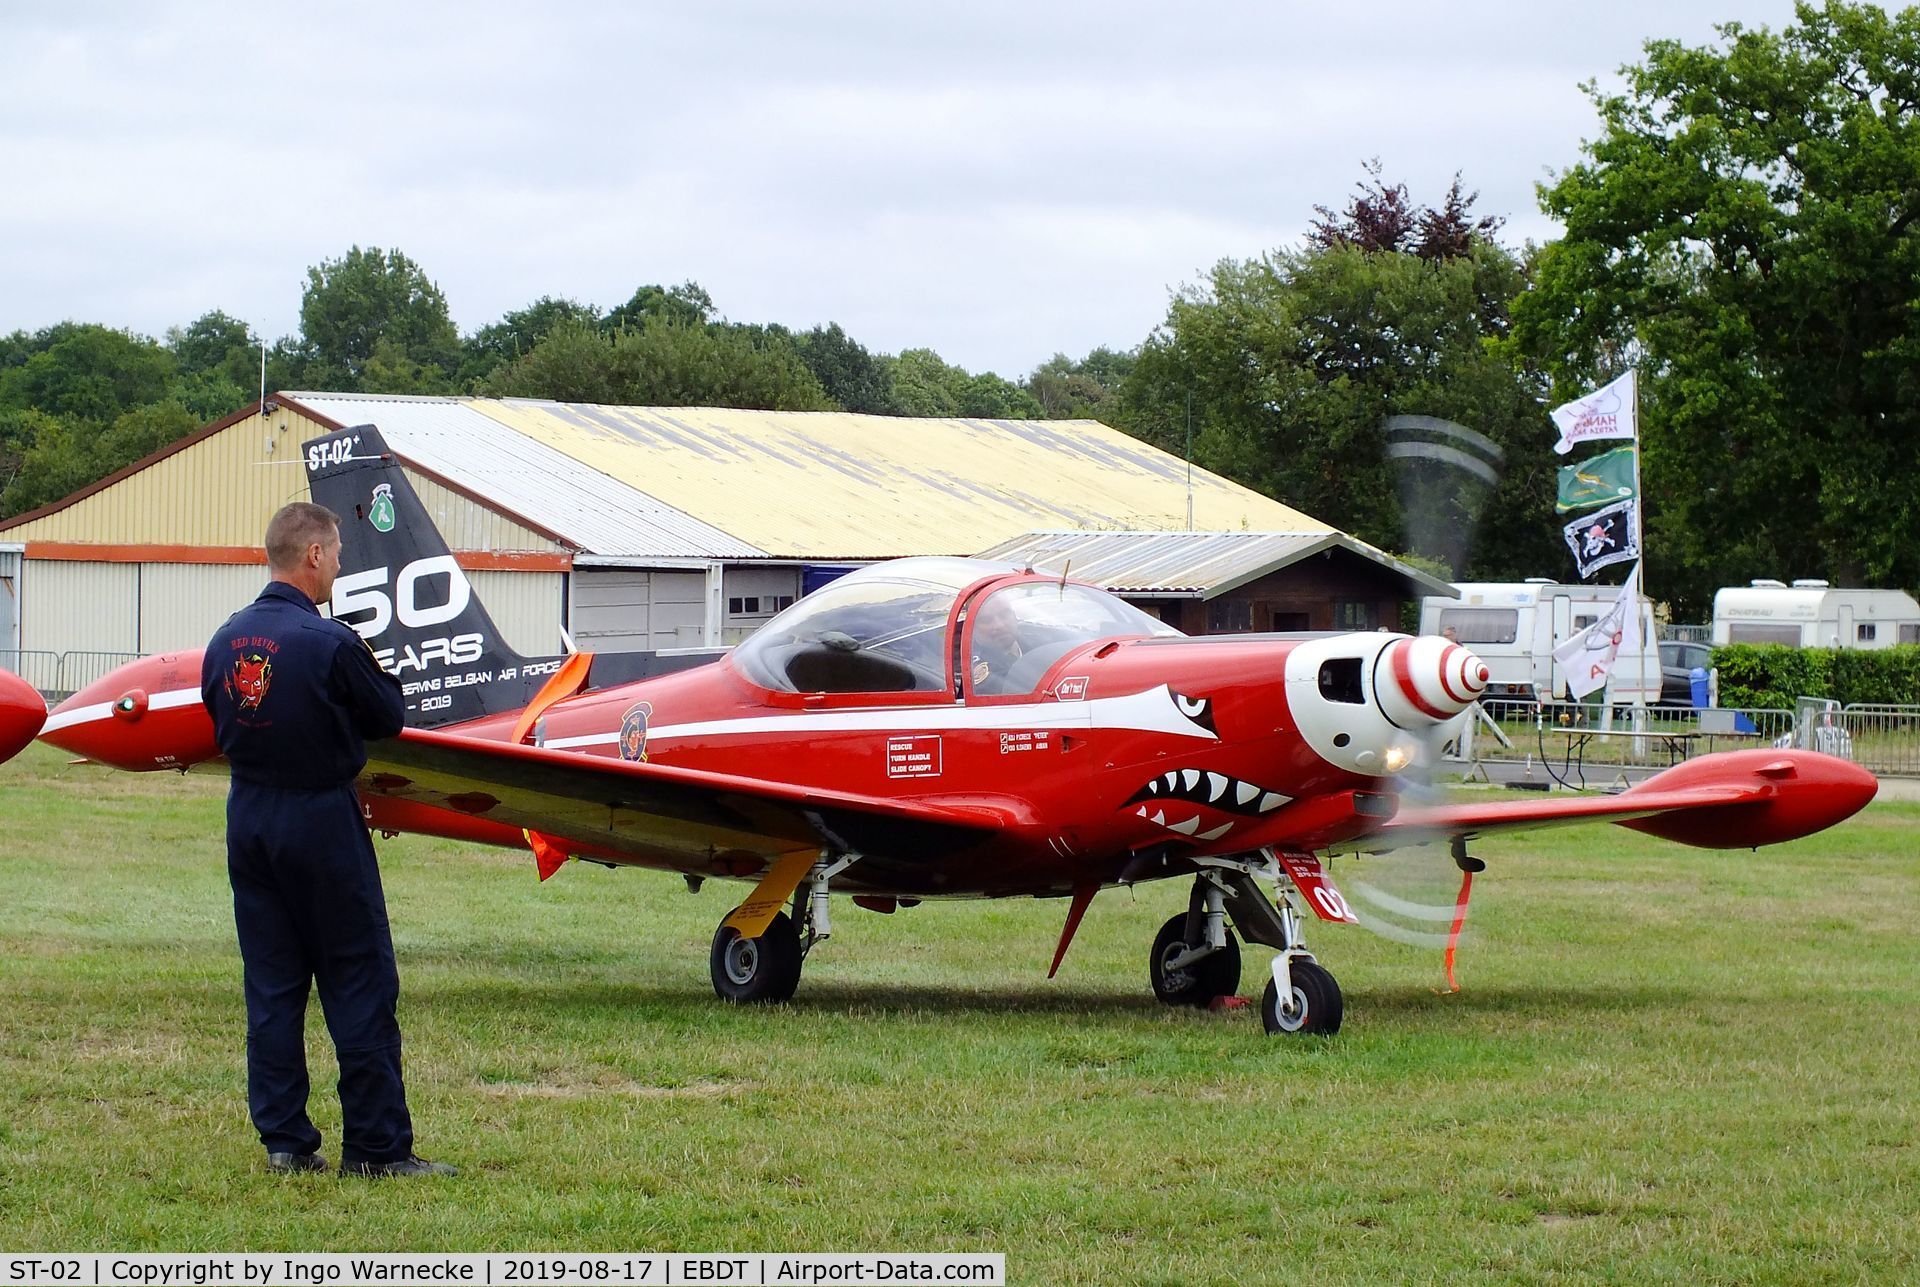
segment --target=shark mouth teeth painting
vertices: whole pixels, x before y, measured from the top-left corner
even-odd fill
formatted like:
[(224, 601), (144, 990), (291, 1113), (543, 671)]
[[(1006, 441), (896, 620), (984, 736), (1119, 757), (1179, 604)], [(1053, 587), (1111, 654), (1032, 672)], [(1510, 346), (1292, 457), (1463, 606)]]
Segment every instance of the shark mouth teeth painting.
[(1151, 780), (1126, 801), (1127, 805), (1159, 802), (1172, 803), (1177, 802), (1208, 807), (1217, 811), (1249, 817), (1256, 817), (1270, 812), (1289, 802), (1290, 797), (1216, 772), (1194, 769), (1168, 772)]

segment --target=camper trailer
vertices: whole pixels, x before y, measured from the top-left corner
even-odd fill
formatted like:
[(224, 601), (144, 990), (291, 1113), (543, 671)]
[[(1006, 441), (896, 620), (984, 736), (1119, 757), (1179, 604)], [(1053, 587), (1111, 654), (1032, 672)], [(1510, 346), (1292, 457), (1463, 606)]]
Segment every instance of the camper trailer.
[(1753, 580), (1749, 586), (1722, 588), (1715, 593), (1711, 641), (1717, 645), (1741, 643), (1776, 644), (1799, 647), (1878, 649), (1920, 642), (1920, 605), (1912, 596), (1897, 590), (1834, 588), (1825, 580), (1795, 580), (1789, 585), (1774, 579)]
[[(1553, 658), (1553, 649), (1609, 612), (1619, 592), (1618, 586), (1561, 584), (1540, 577), (1519, 583), (1455, 583), (1460, 597), (1427, 596), (1422, 600), (1421, 633), (1441, 634), (1452, 627), (1459, 642), (1471, 648), (1489, 667), (1488, 699), (1560, 700), (1566, 697), (1566, 679)], [(1657, 703), (1663, 675), (1649, 603), (1642, 601), (1641, 649), (1623, 651), (1613, 671), (1609, 701), (1622, 705)]]

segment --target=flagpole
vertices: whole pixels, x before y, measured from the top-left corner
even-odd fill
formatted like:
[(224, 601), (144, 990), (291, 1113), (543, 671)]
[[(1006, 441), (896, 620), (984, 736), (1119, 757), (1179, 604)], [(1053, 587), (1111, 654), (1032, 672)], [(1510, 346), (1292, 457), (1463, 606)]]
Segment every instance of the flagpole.
[[(1639, 596), (1648, 594), (1645, 567), (1649, 538), (1645, 520), (1645, 503), (1641, 473), (1643, 449), (1642, 442), (1642, 424), (1637, 366), (1632, 368), (1634, 440), (1634, 488), (1640, 550), (1636, 568), (1639, 580), (1634, 607), (1637, 619), (1640, 611)], [(1640, 690), (1642, 707), (1646, 707), (1647, 673), (1647, 650), (1650, 644), (1657, 655), (1657, 639), (1648, 640), (1646, 631), (1641, 631)], [(1650, 594), (1647, 625), (1652, 626)]]

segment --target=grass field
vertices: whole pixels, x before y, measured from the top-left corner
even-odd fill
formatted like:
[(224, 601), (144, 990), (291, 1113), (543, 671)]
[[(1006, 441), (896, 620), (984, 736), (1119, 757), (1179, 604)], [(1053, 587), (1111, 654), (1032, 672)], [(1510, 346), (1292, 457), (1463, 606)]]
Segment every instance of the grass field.
[[(244, 1111), (241, 998), (220, 838), (222, 781), (74, 770), (38, 746), (0, 772), (0, 1248), (16, 1250), (1003, 1250), (1015, 1283), (1472, 1281), (1909, 1282), (1920, 1273), (1920, 806), (1879, 805), (1834, 833), (1759, 854), (1694, 852), (1603, 826), (1487, 842), (1458, 995), (1438, 995), (1439, 955), (1338, 928), (1314, 928), (1312, 943), (1347, 991), (1347, 1026), (1335, 1039), (1266, 1039), (1253, 1010), (1218, 1016), (1156, 1006), (1144, 981), (1147, 943), (1186, 895), (1176, 883), (1100, 896), (1058, 980), (1043, 977), (1064, 910), (1058, 901), (929, 906), (881, 917), (836, 900), (835, 939), (816, 953), (792, 1007), (722, 1009), (706, 982), (706, 944), (734, 889), (711, 884), (696, 898), (662, 874), (573, 866), (539, 886), (528, 858), (412, 838), (381, 844), (401, 968), (410, 1093), (422, 1151), (464, 1167), (457, 1181), (410, 1183), (267, 1177)], [(310, 1032), (318, 1122), (338, 1148), (330, 1056), (316, 1012)], [(1256, 995), (1267, 954), (1253, 949), (1242, 991)]]

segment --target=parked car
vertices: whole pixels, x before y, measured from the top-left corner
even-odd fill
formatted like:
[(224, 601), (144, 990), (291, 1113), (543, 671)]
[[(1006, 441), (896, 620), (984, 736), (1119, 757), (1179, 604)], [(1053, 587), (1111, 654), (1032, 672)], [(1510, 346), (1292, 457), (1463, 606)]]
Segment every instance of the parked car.
[(1705, 644), (1680, 641), (1663, 641), (1658, 644), (1661, 665), (1662, 677), (1659, 705), (1692, 707), (1691, 671), (1696, 668), (1708, 669), (1711, 665), (1712, 647)]

